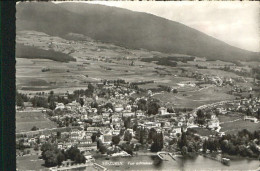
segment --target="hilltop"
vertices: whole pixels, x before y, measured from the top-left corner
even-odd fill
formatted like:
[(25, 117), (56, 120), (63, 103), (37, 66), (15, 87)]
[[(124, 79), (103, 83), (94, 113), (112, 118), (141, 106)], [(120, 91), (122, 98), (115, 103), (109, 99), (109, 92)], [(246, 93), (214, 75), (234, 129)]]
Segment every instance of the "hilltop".
[(44, 32), (50, 35), (63, 37), (69, 33), (76, 33), (91, 37), (93, 39), (133, 49), (139, 49), (141, 48), (153, 51), (157, 51), (167, 53), (175, 53), (203, 57), (210, 60), (216, 60), (231, 61), (242, 60), (246, 61), (251, 60), (260, 60), (260, 55), (257, 53), (244, 50), (231, 46), (223, 42), (182, 24), (177, 22), (171, 21), (151, 14), (136, 12), (120, 8), (82, 3), (65, 3), (57, 4), (44, 2), (40, 3), (30, 2), (25, 3), (19, 3), (17, 6), (17, 30), (32, 30)]

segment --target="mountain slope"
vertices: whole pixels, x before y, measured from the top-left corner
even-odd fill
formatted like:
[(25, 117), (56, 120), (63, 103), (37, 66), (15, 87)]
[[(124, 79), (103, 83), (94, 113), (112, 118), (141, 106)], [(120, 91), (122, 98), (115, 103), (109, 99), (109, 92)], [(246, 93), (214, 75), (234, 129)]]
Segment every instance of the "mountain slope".
[(117, 45), (124, 46), (130, 48), (142, 48), (150, 50), (171, 53), (185, 54), (195, 56), (205, 57), (208, 59), (217, 59), (226, 61), (243, 60), (260, 60), (260, 55), (257, 53), (251, 52), (234, 47), (231, 46), (196, 30), (179, 23), (155, 16), (150, 14), (135, 12), (128, 10), (112, 7), (82, 3), (67, 3), (55, 4), (48, 2), (37, 3), (33, 2), (29, 2), (25, 3), (19, 3), (17, 6), (17, 30), (34, 30), (44, 32), (51, 35), (58, 36), (64, 36), (69, 33), (76, 33), (83, 34), (97, 40), (113, 43)]

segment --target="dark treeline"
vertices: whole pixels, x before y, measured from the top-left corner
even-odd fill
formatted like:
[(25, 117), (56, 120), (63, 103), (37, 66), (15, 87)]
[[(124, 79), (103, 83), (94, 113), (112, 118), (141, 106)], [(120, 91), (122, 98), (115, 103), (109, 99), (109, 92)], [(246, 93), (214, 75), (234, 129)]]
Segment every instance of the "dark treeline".
[(63, 161), (65, 161), (69, 159), (75, 163), (84, 163), (86, 162), (86, 158), (84, 156), (77, 147), (74, 147), (74, 146), (65, 151), (66, 150), (62, 150), (58, 149), (56, 144), (52, 144), (47, 142), (48, 143), (43, 144), (41, 147), (42, 154), (41, 155), (42, 158), (45, 162), (45, 166), (49, 167), (53, 167), (59, 165), (61, 165)]
[[(41, 49), (34, 47), (30, 46), (26, 46), (18, 43), (17, 45), (16, 43), (16, 57), (19, 58), (28, 58), (33, 59), (37, 58), (53, 60), (53, 61), (64, 62), (75, 61), (77, 60), (69, 55), (59, 52), (58, 52), (51, 50), (47, 50)], [(35, 55), (36, 54), (38, 55)]]
[(162, 132), (158, 132), (153, 128), (149, 129), (141, 127), (138, 127), (136, 130), (136, 136), (135, 136), (138, 140), (140, 144), (144, 145), (148, 145), (149, 146), (151, 151), (153, 152), (157, 152), (162, 150), (164, 145), (164, 141), (163, 134)]
[(149, 115), (153, 115), (158, 114), (158, 110), (160, 107), (159, 102), (160, 101), (156, 99), (152, 99), (144, 100), (146, 99), (141, 99), (137, 102), (138, 110), (146, 111), (145, 112)]
[(52, 110), (54, 110), (56, 106), (55, 103), (56, 102), (60, 103), (67, 104), (75, 100), (81, 104), (82, 106), (84, 103), (81, 97), (85, 95), (87, 97), (93, 97), (94, 90), (94, 86), (91, 84), (89, 84), (87, 89), (83, 90), (83, 89), (74, 91), (73, 94), (68, 94), (68, 92), (66, 96), (62, 95), (55, 94), (53, 93), (55, 92), (51, 91), (47, 94), (48, 93), (40, 92), (36, 93), (36, 95), (32, 97), (30, 97), (26, 94), (16, 92), (16, 104), (17, 106), (24, 107), (24, 102), (31, 102), (33, 107), (38, 107), (49, 108)]
[(148, 58), (142, 58), (141, 61), (145, 62), (149, 62), (156, 61), (156, 64), (160, 65), (169, 66), (175, 67), (177, 66), (177, 62), (181, 62), (186, 63), (189, 61), (192, 61), (196, 58), (194, 57), (178, 57), (172, 56), (164, 57), (160, 57), (154, 56), (156, 57)]
[(24, 102), (28, 102), (30, 98), (25, 94), (19, 93), (17, 90), (16, 92), (16, 105), (19, 106), (24, 107)]
[(247, 129), (242, 129), (244, 130), (240, 131), (236, 134), (230, 135), (230, 134), (222, 136), (222, 137), (211, 138), (203, 142), (203, 151), (209, 150), (212, 152), (219, 150), (222, 150), (222, 153), (225, 154), (234, 155), (238, 155), (244, 157), (259, 158), (260, 156), (260, 151), (258, 146), (260, 145), (260, 131), (249, 132)]

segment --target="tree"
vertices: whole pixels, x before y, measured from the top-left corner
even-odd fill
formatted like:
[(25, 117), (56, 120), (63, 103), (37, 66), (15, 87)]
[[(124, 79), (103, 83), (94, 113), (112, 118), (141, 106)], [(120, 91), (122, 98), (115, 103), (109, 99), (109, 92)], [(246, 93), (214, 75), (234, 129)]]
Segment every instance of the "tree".
[(184, 131), (181, 136), (181, 138), (179, 142), (178, 143), (179, 148), (182, 149), (183, 146), (187, 146), (187, 139), (186, 134)]
[(136, 131), (137, 130), (137, 126), (138, 126), (137, 120), (135, 120), (135, 123), (133, 125), (133, 131)]
[(87, 130), (90, 125), (91, 124), (86, 123), (85, 125), (84, 123), (84, 131), (88, 131)]
[(86, 163), (86, 159), (84, 155), (80, 153), (77, 153), (75, 157), (75, 163)]
[(45, 162), (45, 166), (50, 167), (57, 166), (58, 162), (57, 159), (57, 155), (53, 152), (55, 151), (47, 150), (45, 153), (45, 160), (44, 158)]
[(84, 106), (84, 101), (82, 97), (81, 99), (80, 97), (79, 102), (82, 108), (83, 104)]
[(208, 140), (207, 149), (211, 150), (210, 151), (210, 152), (215, 151), (217, 151), (218, 143), (218, 142), (211, 139)]
[(131, 118), (129, 117), (125, 118), (124, 119), (124, 126), (126, 129), (130, 128), (131, 122)]
[(167, 112), (171, 113), (175, 113), (174, 112), (173, 108), (167, 108)]
[(203, 143), (203, 152), (206, 152), (208, 148), (208, 141), (206, 139)]
[(147, 112), (149, 115), (153, 115), (158, 114), (158, 110), (160, 107), (160, 106), (157, 102), (151, 101), (153, 102), (149, 102), (147, 106)]
[(138, 109), (144, 111), (148, 110), (147, 109), (146, 104), (147, 103), (145, 99), (140, 99), (137, 103)]
[(188, 150), (186, 146), (183, 146), (181, 149), (181, 151), (182, 155), (186, 155), (188, 152)]
[(248, 115), (246, 116), (251, 116), (252, 114), (251, 110), (248, 108), (247, 109), (246, 114)]
[(57, 139), (60, 139), (61, 137), (61, 132), (57, 132)]
[(126, 130), (124, 134), (124, 141), (126, 141), (130, 142), (132, 139), (132, 135), (129, 130)]
[(73, 146), (71, 148), (67, 150), (67, 157), (73, 161), (75, 161), (75, 158), (78, 153), (80, 153), (80, 151), (77, 147)]
[(49, 151), (47, 150), (53, 151), (57, 148), (52, 144), (47, 142), (45, 143), (41, 146), (42, 155), (44, 159), (44, 152)]
[(61, 165), (64, 160), (65, 162), (65, 155), (61, 152), (60, 151), (57, 155), (57, 160), (56, 158), (57, 162), (57, 166), (58, 164), (60, 166)]
[(161, 151), (161, 150), (163, 147), (163, 136), (162, 132), (160, 133), (156, 133), (155, 137), (153, 138), (153, 142), (151, 146), (151, 150), (152, 152), (156, 152)]
[(197, 123), (203, 125), (205, 122), (205, 114), (204, 113), (200, 108), (197, 112)]
[(143, 128), (141, 128), (136, 131), (139, 132), (139, 142), (142, 144), (144, 144), (145, 140), (144, 139), (145, 129)]
[(159, 147), (159, 151), (161, 151), (162, 147), (163, 149), (164, 143), (163, 133), (161, 133), (163, 132), (159, 133), (159, 139), (158, 137)]
[(123, 136), (125, 132), (125, 128), (124, 127), (120, 129), (119, 136)]
[(93, 133), (91, 137), (93, 143), (94, 142), (95, 142), (97, 137), (97, 133)]
[(35, 126), (33, 126), (31, 130), (31, 131), (35, 131), (40, 129)]
[(31, 129), (31, 131), (35, 131), (40, 129), (35, 126), (34, 125)]
[(37, 96), (35, 96), (29, 100), (32, 102), (34, 108), (35, 107), (42, 107), (47, 108), (48, 106), (48, 100), (46, 98)]
[(246, 157), (247, 155), (247, 149), (245, 145), (239, 145), (238, 147), (238, 151), (241, 156)]
[(87, 97), (92, 97), (94, 92), (94, 87), (90, 82), (88, 85), (88, 89), (85, 90), (84, 93)]
[(89, 91), (94, 92), (94, 87), (90, 82), (88, 85), (88, 90), (91, 90)]
[(257, 113), (257, 118), (260, 119), (260, 108), (258, 108)]
[(23, 100), (21, 95), (19, 94), (20, 93), (16, 94), (16, 105), (19, 106), (24, 107), (24, 100)]
[(54, 95), (54, 91), (50, 91), (49, 93), (50, 95)]
[(134, 144), (129, 143), (131, 142), (125, 142), (127, 143), (123, 143), (120, 147), (120, 148), (128, 153), (128, 154), (133, 155), (134, 145)]
[(206, 116), (207, 119), (211, 119), (211, 114), (209, 113), (207, 113)]
[(149, 131), (148, 138), (148, 142), (152, 142), (152, 141), (156, 140), (157, 133), (155, 129), (153, 128), (152, 127)]
[(54, 110), (56, 108), (56, 104), (55, 103), (54, 98), (51, 98), (49, 104), (49, 109)]
[(257, 144), (253, 143), (250, 144), (250, 149), (253, 153), (258, 154), (260, 154), (260, 150), (257, 146)]
[(104, 154), (109, 150), (105, 147), (107, 146), (104, 146), (102, 143), (99, 148), (99, 151), (103, 154)]
[(39, 147), (37, 143), (34, 147), (34, 150), (37, 151), (39, 150)]
[(178, 93), (178, 90), (177, 89), (173, 89), (173, 93)]
[(96, 102), (92, 102), (91, 104), (91, 108), (98, 108), (98, 103)]
[(98, 140), (97, 138), (97, 148), (99, 151), (100, 152), (103, 154), (104, 154), (108, 151), (106, 147), (99, 138)]
[(118, 145), (120, 141), (120, 137), (118, 136), (113, 136), (112, 138), (112, 142), (114, 145)]

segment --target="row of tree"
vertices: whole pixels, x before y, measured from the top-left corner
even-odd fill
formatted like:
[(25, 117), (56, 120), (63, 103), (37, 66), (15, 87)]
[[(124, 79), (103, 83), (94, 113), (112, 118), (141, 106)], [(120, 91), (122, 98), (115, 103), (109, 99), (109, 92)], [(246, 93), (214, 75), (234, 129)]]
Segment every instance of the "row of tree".
[(152, 128), (149, 130), (147, 129), (142, 127), (138, 127), (136, 130), (136, 137), (139, 141), (139, 143), (143, 145), (145, 144), (149, 144), (151, 145), (150, 148), (152, 152), (157, 152), (162, 150), (164, 146), (164, 137), (162, 132), (158, 132), (156, 129)]
[(76, 163), (85, 163), (86, 161), (86, 160), (84, 156), (77, 147), (73, 146), (67, 150), (62, 150), (58, 149), (56, 144), (46, 143), (44, 143), (41, 147), (42, 154), (42, 158), (45, 162), (45, 166), (50, 167), (58, 166), (62, 164), (62, 162), (67, 160), (70, 159), (70, 160), (75, 162)]
[(138, 110), (146, 111), (148, 115), (153, 115), (158, 114), (158, 109), (160, 108), (159, 101), (156, 99), (152, 99), (144, 100), (146, 99), (141, 99), (137, 102)]
[(245, 129), (243, 130), (238, 132), (238, 134), (234, 135), (225, 135), (220, 138), (221, 137), (213, 138), (215, 139), (212, 138), (203, 142), (203, 151), (210, 150), (211, 152), (213, 151), (222, 150), (222, 153), (225, 153), (231, 155), (239, 155), (245, 157), (251, 157), (255, 158), (260, 157), (260, 151), (258, 147), (260, 144), (260, 131), (255, 131), (252, 133)]
[(207, 120), (211, 118), (211, 114), (209, 113), (205, 114), (205, 112), (203, 110), (199, 109), (196, 114), (197, 114), (196, 122), (201, 125), (204, 125), (205, 124)]
[(55, 103), (56, 102), (60, 103), (67, 104), (75, 100), (79, 102), (83, 107), (84, 103), (84, 102), (82, 98), (79, 98), (82, 96), (93, 97), (94, 89), (95, 89), (93, 85), (92, 84), (88, 84), (88, 88), (86, 90), (80, 89), (82, 90), (76, 90), (72, 93), (74, 94), (67, 94), (67, 98), (66, 98), (63, 96), (55, 95), (53, 91), (50, 91), (50, 92), (46, 98), (46, 94), (43, 92), (37, 92), (35, 96), (30, 98), (26, 94), (18, 93), (20, 92), (16, 91), (16, 105), (19, 106), (24, 107), (24, 102), (31, 102), (34, 108), (35, 107), (41, 107), (48, 108), (52, 110), (54, 110), (56, 106)]

